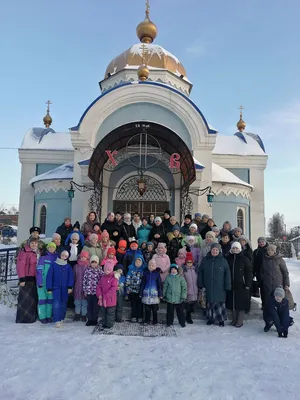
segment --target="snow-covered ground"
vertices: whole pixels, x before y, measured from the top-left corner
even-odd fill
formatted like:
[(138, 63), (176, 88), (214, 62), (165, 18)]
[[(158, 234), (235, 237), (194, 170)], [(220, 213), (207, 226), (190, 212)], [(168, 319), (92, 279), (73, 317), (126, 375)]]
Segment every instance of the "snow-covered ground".
[[(176, 327), (178, 337), (164, 338), (146, 338), (91, 335), (92, 329), (77, 323), (66, 324), (63, 329), (57, 330), (51, 326), (43, 326), (39, 323), (31, 325), (18, 325), (14, 323), (15, 311), (2, 305), (0, 309), (0, 400), (112, 400), (116, 399), (157, 400), (195, 399), (200, 400), (236, 400), (300, 399), (300, 333), (298, 312), (292, 314), (295, 319), (295, 324), (290, 330), (288, 339), (279, 339), (275, 331), (263, 333), (263, 321), (247, 321), (241, 330), (228, 326), (224, 328), (215, 327), (207, 327), (202, 320), (184, 329)], [(296, 301), (300, 304), (300, 261), (288, 261), (292, 284), (291, 288)]]

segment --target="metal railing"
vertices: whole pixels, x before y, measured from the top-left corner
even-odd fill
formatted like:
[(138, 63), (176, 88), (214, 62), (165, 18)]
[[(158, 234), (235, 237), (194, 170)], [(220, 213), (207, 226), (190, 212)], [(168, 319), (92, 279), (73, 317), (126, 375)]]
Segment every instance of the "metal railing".
[(0, 248), (0, 284), (2, 283), (6, 283), (12, 281), (17, 281), (18, 279), (16, 265), (16, 254), (18, 247), (9, 247), (7, 248)]

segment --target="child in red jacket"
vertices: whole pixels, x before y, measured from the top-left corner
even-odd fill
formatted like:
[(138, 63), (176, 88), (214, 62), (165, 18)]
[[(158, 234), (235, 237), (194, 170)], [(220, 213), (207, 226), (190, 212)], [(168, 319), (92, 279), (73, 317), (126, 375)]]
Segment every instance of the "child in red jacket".
[(115, 319), (115, 311), (117, 300), (118, 281), (115, 277), (113, 272), (114, 266), (114, 261), (108, 258), (104, 266), (104, 275), (100, 279), (96, 290), (96, 294), (99, 300), (98, 304), (100, 307), (100, 313), (102, 320), (102, 329), (109, 329), (113, 327)]

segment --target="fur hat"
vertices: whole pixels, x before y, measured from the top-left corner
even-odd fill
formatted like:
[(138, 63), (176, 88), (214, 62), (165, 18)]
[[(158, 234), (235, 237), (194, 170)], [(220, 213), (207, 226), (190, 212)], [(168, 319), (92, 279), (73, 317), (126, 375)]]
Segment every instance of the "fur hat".
[(84, 251), (82, 250), (80, 254), (80, 257), (83, 257), (87, 259), (87, 261), (90, 257), (89, 252), (88, 251)]
[(80, 238), (78, 233), (77, 232), (73, 232), (75, 233), (72, 233), (71, 238), (71, 240), (74, 239), (80, 240), (78, 239)]
[(56, 248), (56, 244), (53, 242), (49, 242), (47, 245), (47, 249), (50, 249), (48, 248), (53, 247), (55, 250)]
[(114, 247), (112, 247), (108, 249), (107, 252), (107, 256), (111, 254), (115, 255), (116, 253), (116, 251)]
[(35, 227), (31, 227), (29, 232), (30, 232), (31, 235), (33, 232), (38, 232), (40, 236), (41, 232), (41, 229), (39, 227), (33, 226)]
[(283, 288), (281, 287), (283, 286), (281, 286), (277, 287), (274, 291), (274, 296), (277, 297), (285, 298), (285, 292)]
[(186, 255), (185, 262), (186, 264), (189, 260), (190, 261), (194, 262), (193, 255), (191, 252), (187, 252)]
[(238, 248), (241, 252), (242, 248), (240, 243), (236, 241), (237, 242), (233, 242), (231, 245), (231, 249), (236, 248)]
[(78, 228), (76, 229), (80, 229), (80, 225), (79, 221), (76, 221), (74, 225), (73, 224), (73, 229)]
[(126, 240), (120, 240), (118, 245), (119, 249), (120, 247), (124, 247), (126, 250), (127, 244)]
[(268, 251), (269, 249), (273, 251), (274, 251), (275, 254), (277, 249), (276, 245), (272, 244), (270, 244), (267, 248)]
[(154, 222), (162, 222), (162, 221), (161, 217), (156, 217), (154, 220)]
[(96, 255), (92, 255), (90, 258), (90, 263), (93, 263), (91, 262), (96, 261), (98, 265), (99, 263), (99, 257)]
[(212, 243), (211, 246), (211, 250), (214, 248), (216, 248), (221, 252), (222, 249), (219, 243)]
[(105, 237), (109, 238), (109, 234), (108, 234), (107, 230), (103, 230), (102, 234), (101, 235), (101, 240), (104, 236)]
[(189, 228), (196, 228), (194, 229), (198, 230), (198, 228), (197, 224), (193, 223), (192, 223)]
[(186, 214), (184, 218), (184, 219), (188, 219), (192, 220), (192, 215), (190, 214)]
[(105, 262), (103, 270), (104, 270), (104, 272), (112, 273), (114, 269), (114, 261), (109, 259), (108, 258)]

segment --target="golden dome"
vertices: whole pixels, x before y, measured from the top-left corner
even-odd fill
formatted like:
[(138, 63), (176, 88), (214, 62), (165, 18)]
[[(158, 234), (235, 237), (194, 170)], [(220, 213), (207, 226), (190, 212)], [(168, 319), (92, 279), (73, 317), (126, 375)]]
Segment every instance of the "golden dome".
[(148, 79), (149, 75), (149, 70), (147, 66), (143, 64), (143, 65), (140, 66), (137, 71), (137, 74), (140, 81), (146, 81)]
[(246, 127), (246, 124), (243, 120), (241, 116), (240, 119), (237, 124), (237, 127), (239, 131), (243, 131)]
[(47, 113), (43, 119), (44, 124), (46, 128), (49, 128), (52, 123), (52, 118), (49, 113), (48, 111)]
[(147, 14), (145, 20), (138, 25), (136, 29), (136, 32), (138, 37), (142, 43), (146, 43), (148, 44), (153, 42), (157, 35), (158, 30), (157, 29), (156, 25), (151, 21), (150, 20)]
[[(155, 44), (145, 44), (145, 49), (144, 53), (145, 57), (145, 61), (150, 71), (153, 69), (160, 69), (167, 70), (173, 73), (178, 76), (186, 77), (186, 72), (184, 67), (181, 63), (177, 58), (177, 57), (160, 46)], [(143, 51), (141, 43), (134, 45), (119, 55), (111, 61), (106, 70), (105, 74), (105, 78), (107, 78), (108, 74), (112, 75), (122, 70), (127, 69), (138, 69), (142, 62), (143, 56)]]

